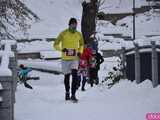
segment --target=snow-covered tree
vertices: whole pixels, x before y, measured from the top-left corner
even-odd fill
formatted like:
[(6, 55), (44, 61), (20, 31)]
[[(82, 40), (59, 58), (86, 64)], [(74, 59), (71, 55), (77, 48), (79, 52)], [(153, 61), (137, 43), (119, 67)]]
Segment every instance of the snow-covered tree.
[(81, 1), (83, 9), (82, 14), (81, 29), (85, 42), (86, 43), (92, 44), (93, 40), (94, 40), (93, 37), (89, 37), (96, 33), (96, 26), (97, 16), (100, 6), (102, 6), (104, 4), (105, 0), (83, 0)]
[(14, 38), (13, 31), (16, 31), (18, 29), (25, 32), (28, 27), (29, 27), (29, 23), (26, 22), (29, 20), (39, 20), (39, 17), (34, 13), (20, 0), (0, 0), (0, 38)]

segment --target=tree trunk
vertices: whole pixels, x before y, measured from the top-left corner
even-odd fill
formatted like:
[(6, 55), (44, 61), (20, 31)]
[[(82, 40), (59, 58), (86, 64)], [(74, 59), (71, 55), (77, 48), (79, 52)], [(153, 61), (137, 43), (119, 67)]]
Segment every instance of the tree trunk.
[(96, 28), (96, 16), (98, 9), (97, 4), (98, 0), (91, 0), (91, 2), (87, 3), (84, 1), (82, 4), (83, 9), (82, 14), (81, 29), (84, 39), (85, 43), (87, 43), (92, 44), (93, 40), (94, 39), (89, 37), (95, 32)]

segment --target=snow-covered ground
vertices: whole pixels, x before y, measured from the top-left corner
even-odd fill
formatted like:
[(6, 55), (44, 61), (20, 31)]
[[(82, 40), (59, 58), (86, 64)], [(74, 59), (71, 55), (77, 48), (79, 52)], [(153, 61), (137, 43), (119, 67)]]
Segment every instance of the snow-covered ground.
[[(115, 120), (119, 119), (122, 120), (145, 120), (146, 114), (150, 112), (160, 112), (160, 103), (159, 101), (160, 97), (159, 93), (160, 87), (154, 88), (153, 89), (152, 84), (148, 79), (142, 83), (138, 85), (134, 82), (131, 82), (127, 80), (122, 80), (110, 89), (107, 89), (106, 85), (101, 84), (92, 88), (87, 84), (85, 93), (79, 90), (78, 89), (77, 96), (80, 102), (76, 103), (66, 102), (64, 99), (64, 94), (63, 75), (57, 75), (46, 73), (36, 71), (32, 71), (31, 74), (32, 75), (40, 76), (40, 80), (36, 81), (28, 81), (33, 86), (33, 90), (26, 89), (22, 84), (18, 85), (16, 94), (15, 115), (15, 120), (55, 120), (76, 120), (108, 120), (106, 119)], [(104, 79), (107, 73), (116, 63), (116, 58), (107, 58), (101, 67), (100, 76), (100, 80)]]

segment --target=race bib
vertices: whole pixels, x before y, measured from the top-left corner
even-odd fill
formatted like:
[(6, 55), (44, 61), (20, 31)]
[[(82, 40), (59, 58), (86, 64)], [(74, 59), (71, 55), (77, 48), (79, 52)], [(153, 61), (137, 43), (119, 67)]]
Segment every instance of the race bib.
[(67, 49), (66, 54), (66, 56), (76, 56), (76, 50), (74, 49)]

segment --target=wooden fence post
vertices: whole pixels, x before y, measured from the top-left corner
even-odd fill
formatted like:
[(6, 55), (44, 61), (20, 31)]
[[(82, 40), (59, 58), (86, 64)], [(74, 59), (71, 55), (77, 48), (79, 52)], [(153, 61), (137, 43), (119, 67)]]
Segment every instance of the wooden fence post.
[(122, 57), (122, 62), (123, 70), (123, 74), (124, 78), (127, 78), (126, 71), (126, 58), (125, 51), (125, 47), (122, 47), (122, 55), (121, 53)]
[(141, 82), (141, 78), (140, 67), (140, 58), (139, 47), (137, 43), (134, 43), (135, 49), (135, 79), (137, 84), (139, 84)]
[(152, 81), (153, 87), (156, 87), (158, 84), (158, 58), (156, 50), (156, 46), (155, 41), (151, 41), (152, 49)]

